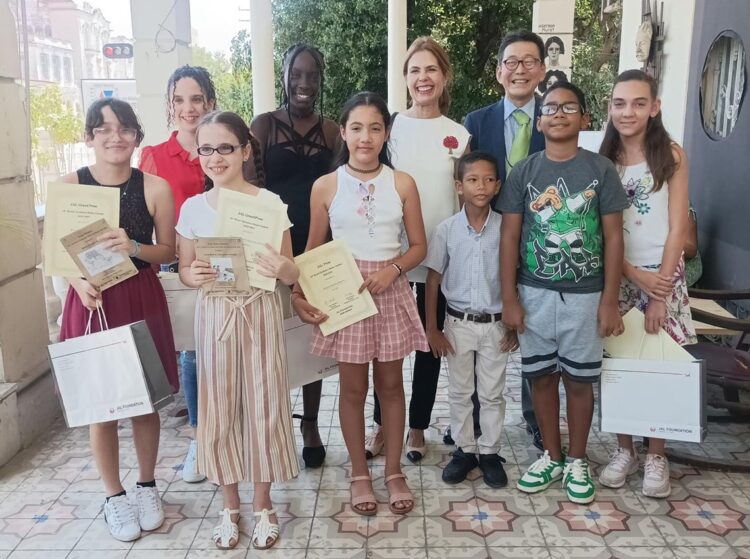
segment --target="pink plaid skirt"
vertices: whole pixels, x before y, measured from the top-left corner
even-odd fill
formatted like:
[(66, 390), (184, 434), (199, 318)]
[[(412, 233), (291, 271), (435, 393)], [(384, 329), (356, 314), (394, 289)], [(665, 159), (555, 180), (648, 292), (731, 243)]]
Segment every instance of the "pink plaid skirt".
[[(375, 359), (382, 362), (398, 360), (407, 356), (415, 350), (428, 351), (429, 347), (419, 316), (414, 294), (405, 276), (401, 275), (384, 293), (372, 296), (379, 313), (327, 336), (322, 335), (319, 328), (315, 328), (310, 348), (311, 354), (332, 358), (345, 363), (367, 363)], [(370, 261), (356, 260), (359, 269), (365, 279), (371, 274), (389, 265), (392, 261)]]

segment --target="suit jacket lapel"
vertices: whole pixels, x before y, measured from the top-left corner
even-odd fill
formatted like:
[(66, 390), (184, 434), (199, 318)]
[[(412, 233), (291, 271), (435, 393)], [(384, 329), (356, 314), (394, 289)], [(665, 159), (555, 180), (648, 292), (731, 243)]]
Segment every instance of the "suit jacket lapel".
[(505, 179), (505, 169), (506, 153), (504, 127), (505, 118), (504, 111), (504, 102), (502, 97), (492, 108), (491, 121), (489, 128), (490, 132), (489, 145), (495, 146), (494, 155), (498, 161), (499, 173), (503, 182)]

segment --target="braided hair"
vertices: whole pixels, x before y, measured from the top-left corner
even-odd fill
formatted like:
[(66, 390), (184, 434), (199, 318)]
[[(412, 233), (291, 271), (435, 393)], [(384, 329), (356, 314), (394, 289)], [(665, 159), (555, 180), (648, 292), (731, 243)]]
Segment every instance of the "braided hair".
[(182, 65), (174, 71), (168, 80), (166, 96), (167, 110), (167, 122), (170, 128), (173, 124), (174, 92), (176, 83), (181, 79), (186, 78), (191, 78), (196, 81), (202, 92), (204, 97), (204, 105), (213, 102), (216, 108), (216, 94), (215, 87), (209, 72), (206, 68), (199, 66)]
[[(213, 111), (203, 117), (198, 126), (196, 134), (196, 140), (201, 128), (208, 124), (220, 124), (227, 128), (237, 139), (241, 146), (250, 146), (256, 173), (256, 182), (258, 187), (264, 187), (265, 177), (259, 142), (251, 132), (249, 127), (239, 115), (230, 111)], [(243, 167), (243, 176), (246, 180), (249, 175), (249, 165), (247, 161)]]
[[(301, 53), (306, 52), (311, 56), (317, 65), (320, 76), (320, 85), (317, 95), (316, 104), (319, 104), (318, 113), (321, 127), (323, 123), (323, 115), (324, 73), (325, 65), (324, 56), (320, 50), (313, 46), (308, 45), (304, 43), (296, 43), (287, 48), (282, 55), (282, 106), (286, 111), (289, 122), (293, 128), (293, 123), (290, 106), (291, 105), (289, 97), (291, 88), (291, 71), (294, 65), (296, 59)], [(301, 152), (302, 146), (296, 137), (292, 140), (295, 151)], [(323, 135), (323, 143), (327, 145), (325, 135)]]

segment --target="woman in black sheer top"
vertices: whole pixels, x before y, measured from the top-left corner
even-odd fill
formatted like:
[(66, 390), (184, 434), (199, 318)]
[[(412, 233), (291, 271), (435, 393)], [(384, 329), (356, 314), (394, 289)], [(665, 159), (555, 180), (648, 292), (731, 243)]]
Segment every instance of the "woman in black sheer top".
[[(310, 193), (314, 181), (331, 170), (331, 161), (340, 141), (339, 128), (335, 122), (322, 116), (324, 57), (317, 48), (297, 43), (286, 50), (283, 57), (283, 103), (279, 109), (259, 115), (252, 121), (251, 128), (261, 147), (265, 176), (250, 176), (251, 181), (267, 188), (278, 195), (288, 206), (288, 214), (293, 225), (291, 232), (294, 256), (304, 252), (307, 241), (310, 219)], [(320, 437), (317, 422), (322, 386), (322, 380), (303, 386), (303, 411), (301, 427), (304, 442), (303, 459), (307, 468), (320, 468), (325, 457), (325, 449)]]

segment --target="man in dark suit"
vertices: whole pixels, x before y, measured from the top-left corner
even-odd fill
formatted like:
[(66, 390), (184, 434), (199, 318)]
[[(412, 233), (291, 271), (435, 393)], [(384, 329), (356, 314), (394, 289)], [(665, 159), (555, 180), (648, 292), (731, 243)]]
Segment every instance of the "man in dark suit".
[[(497, 158), (500, 177), (503, 183), (514, 165), (532, 153), (543, 150), (545, 146), (544, 137), (536, 128), (536, 121), (540, 113), (541, 100), (535, 96), (535, 90), (545, 75), (544, 54), (544, 41), (535, 33), (522, 31), (507, 35), (500, 44), (496, 74), (497, 80), (504, 88), (505, 96), (495, 103), (472, 112), (465, 119), (464, 126), (472, 135), (470, 146), (472, 151), (479, 150), (489, 152)], [(524, 380), (522, 384), (522, 412), (535, 446), (543, 451), (541, 436), (533, 409), (529, 382)]]

